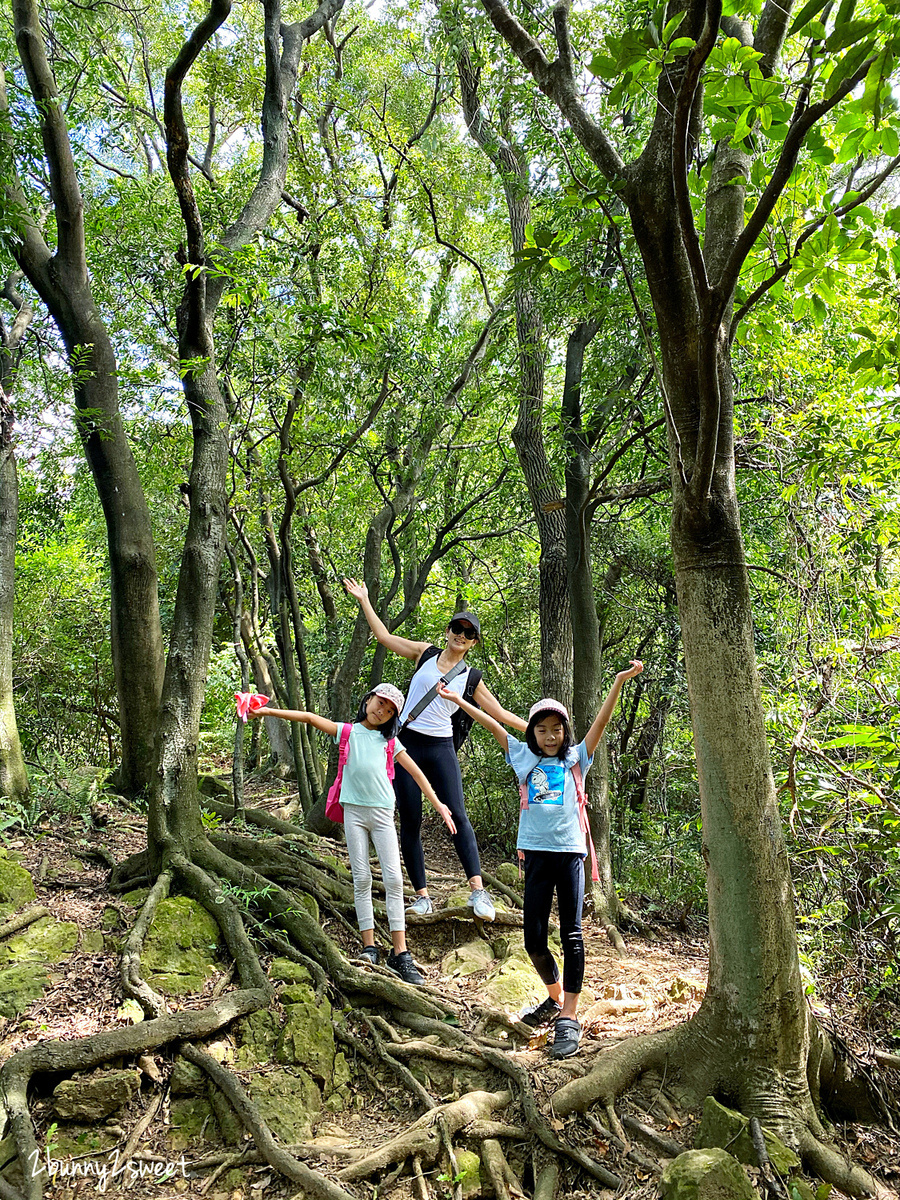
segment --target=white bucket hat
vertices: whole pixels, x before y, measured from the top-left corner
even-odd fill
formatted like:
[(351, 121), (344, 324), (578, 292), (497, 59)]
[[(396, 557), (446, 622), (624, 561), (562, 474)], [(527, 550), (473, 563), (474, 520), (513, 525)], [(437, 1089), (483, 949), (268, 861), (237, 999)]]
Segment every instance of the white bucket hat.
[(532, 706), (529, 712), (529, 723), (538, 714), (544, 712), (553, 712), (562, 716), (569, 723), (569, 715), (567, 710), (561, 702), (551, 698), (545, 698), (540, 700)]
[(405, 702), (405, 697), (401, 690), (395, 686), (388, 683), (380, 683), (373, 689), (373, 693), (387, 700), (395, 706), (398, 715), (402, 712)]

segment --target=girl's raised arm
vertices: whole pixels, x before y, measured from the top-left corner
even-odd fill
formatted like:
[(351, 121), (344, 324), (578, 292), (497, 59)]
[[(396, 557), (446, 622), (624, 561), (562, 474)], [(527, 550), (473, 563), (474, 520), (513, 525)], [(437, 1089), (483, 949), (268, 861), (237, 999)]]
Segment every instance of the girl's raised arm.
[(611, 688), (587, 734), (584, 739), (584, 745), (589, 757), (593, 755), (613, 712), (624, 682), (643, 671), (643, 663), (638, 660), (632, 660), (630, 668), (620, 672), (616, 675)]
[(369, 599), (367, 585), (351, 578), (344, 578), (342, 582), (345, 589), (358, 603), (377, 641), (391, 651), (405, 658), (417, 661), (429, 644), (425, 642), (416, 642), (391, 633), (375, 610)]
[(478, 705), (490, 716), (502, 723), (523, 731), (527, 730), (527, 722), (502, 706), (496, 697), (491, 693), (482, 680), (475, 689), (474, 698)]
[(455, 703), (472, 717), (476, 721), (489, 730), (503, 749), (504, 753), (508, 753), (509, 742), (507, 732), (500, 723), (491, 716), (463, 699), (460, 695), (443, 685), (438, 685), (438, 695)]
[(275, 717), (298, 722), (310, 724), (333, 738), (337, 735), (337, 724), (333, 721), (314, 713), (300, 710), (284, 710), (276, 709), (270, 706), (265, 706), (247, 714), (250, 718)]

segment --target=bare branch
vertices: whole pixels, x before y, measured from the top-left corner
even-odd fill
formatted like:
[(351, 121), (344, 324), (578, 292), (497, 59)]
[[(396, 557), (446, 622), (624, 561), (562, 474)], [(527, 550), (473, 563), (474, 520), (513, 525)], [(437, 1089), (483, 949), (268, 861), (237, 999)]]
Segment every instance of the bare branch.
[(36, 0), (14, 0), (13, 7), (17, 47), (40, 118), (42, 137), (50, 175), (50, 185), (57, 225), (57, 254), (73, 277), (80, 282), (87, 278), (83, 217), (83, 201), (78, 183), (71, 147), (55, 80), (47, 58)]
[[(593, 161), (610, 181), (620, 181), (624, 172), (624, 163), (603, 129), (591, 117), (579, 99), (573, 72), (559, 59), (552, 63), (547, 58), (539, 44), (512, 15), (502, 0), (480, 0), (493, 25), (534, 78), (541, 90), (556, 103)], [(557, 34), (566, 28), (568, 0), (561, 0), (557, 7), (565, 11), (558, 16), (554, 15)]]

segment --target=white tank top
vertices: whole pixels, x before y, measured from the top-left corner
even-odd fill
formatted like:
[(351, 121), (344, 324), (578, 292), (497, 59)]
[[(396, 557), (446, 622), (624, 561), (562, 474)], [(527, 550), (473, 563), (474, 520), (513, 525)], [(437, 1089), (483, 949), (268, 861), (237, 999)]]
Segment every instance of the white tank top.
[[(410, 730), (434, 737), (443, 738), (452, 738), (452, 716), (458, 706), (436, 695), (431, 703), (406, 727)], [(410, 684), (402, 717), (402, 721), (418, 702), (434, 685), (443, 673), (437, 666), (439, 655), (435, 655), (423, 664), (415, 673)], [(462, 696), (464, 690), (469, 668), (465, 667), (448, 685), (450, 689)]]

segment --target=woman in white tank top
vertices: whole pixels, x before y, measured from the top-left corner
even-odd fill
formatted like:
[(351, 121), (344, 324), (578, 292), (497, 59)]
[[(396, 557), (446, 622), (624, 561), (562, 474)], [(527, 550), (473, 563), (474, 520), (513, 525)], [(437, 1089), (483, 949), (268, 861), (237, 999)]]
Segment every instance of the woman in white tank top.
[[(457, 706), (438, 695), (410, 721), (409, 715), (440, 678), (445, 678), (461, 663), (464, 667), (447, 685), (462, 696), (469, 671), (463, 660), (480, 638), (480, 624), (476, 615), (468, 611), (458, 612), (449, 620), (442, 648), (391, 634), (372, 606), (366, 585), (350, 578), (343, 580), (347, 592), (356, 599), (377, 641), (387, 649), (418, 664), (408, 689), (403, 716), (403, 745), (454, 816), (457, 831), (452, 839), (471, 889), (469, 904), (477, 918), (493, 920), (496, 912), (483, 883), (476, 839), (465, 810), (459, 764), (453, 743), (451, 719)], [(417, 896), (407, 911), (424, 916), (434, 910), (428, 891), (421, 840), (422, 798), (419, 788), (403, 769), (396, 772), (394, 781), (400, 825), (400, 842), (406, 868)], [(524, 731), (524, 721), (504, 708), (480, 679), (473, 693), (473, 701), (497, 721)]]

